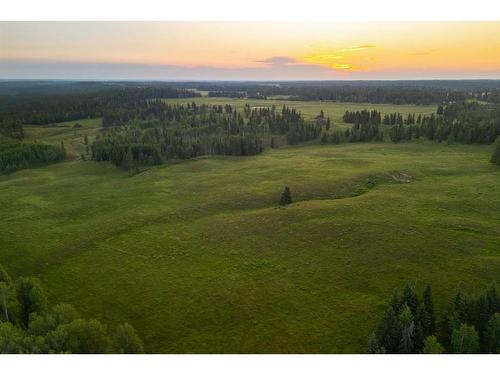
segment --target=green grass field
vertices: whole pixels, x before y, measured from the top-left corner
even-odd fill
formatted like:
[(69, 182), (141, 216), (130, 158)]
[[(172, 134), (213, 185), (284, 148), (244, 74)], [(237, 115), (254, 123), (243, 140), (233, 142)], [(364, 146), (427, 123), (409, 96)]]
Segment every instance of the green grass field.
[[(491, 146), (443, 145), (427, 142), (414, 142), (406, 144), (366, 143), (335, 145), (311, 145), (267, 150), (261, 155), (249, 157), (213, 156), (162, 165), (133, 175), (107, 164), (73, 159), (57, 164), (0, 177), (0, 203), (2, 218), (0, 229), (0, 261), (14, 277), (31, 274), (39, 276), (47, 287), (51, 303), (70, 302), (85, 315), (102, 319), (112, 326), (127, 321), (136, 327), (150, 352), (201, 353), (207, 352), (298, 353), (359, 352), (382, 313), (392, 290), (412, 279), (421, 289), (429, 282), (433, 287), (439, 316), (458, 285), (471, 294), (492, 281), (500, 281), (500, 169), (489, 162)], [(322, 107), (336, 124), (346, 109), (376, 108), (385, 111), (428, 113), (435, 108), (328, 103), (299, 103), (306, 116), (316, 115)], [(71, 128), (28, 128), (29, 137), (56, 142), (73, 140), (75, 156), (81, 148), (82, 134), (94, 135), (100, 122), (82, 123), (85, 127), (76, 136)], [(295, 203), (283, 209), (276, 206), (284, 186), (290, 186)], [(245, 103), (241, 100), (199, 98), (203, 101)]]

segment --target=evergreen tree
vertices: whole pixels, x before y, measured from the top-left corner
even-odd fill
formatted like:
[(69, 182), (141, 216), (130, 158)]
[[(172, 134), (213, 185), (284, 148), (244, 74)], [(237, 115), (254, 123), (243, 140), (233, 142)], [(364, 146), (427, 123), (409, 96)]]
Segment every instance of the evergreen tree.
[(426, 317), (428, 324), (428, 326), (424, 326), (425, 328), (425, 332), (427, 335), (431, 334), (435, 332), (435, 319), (433, 302), (431, 286), (429, 285), (425, 288), (423, 296), (423, 302), (425, 309)]
[(476, 330), (473, 327), (466, 324), (461, 324), (460, 327), (455, 329), (452, 334), (451, 339), (451, 344), (453, 353), (464, 354), (469, 354), (478, 353), (480, 348), (479, 345), (479, 337)]
[(419, 304), (418, 297), (416, 293), (415, 288), (413, 284), (407, 283), (404, 289), (403, 294), (403, 300), (407, 305), (410, 309), (413, 315), (415, 316), (417, 312), (417, 308)]
[(24, 327), (28, 327), (30, 314), (44, 312), (46, 305), (46, 298), (38, 278), (21, 277), (17, 282), (16, 289), (20, 310), (21, 320)]
[(414, 341), (415, 345), (415, 351), (419, 352), (423, 349), (424, 341), (425, 337), (431, 334), (429, 330), (429, 320), (423, 303), (420, 303), (417, 309), (417, 313), (414, 317), (415, 327)]
[(388, 353), (397, 353), (401, 335), (401, 327), (399, 321), (393, 308), (389, 306), (380, 322), (377, 330), (376, 337), (377, 341), (381, 348)]
[(399, 321), (401, 328), (401, 337), (399, 345), (399, 353), (413, 353), (415, 346), (415, 325), (413, 315), (409, 306), (405, 305), (402, 310), (399, 316)]
[(291, 191), (290, 190), (288, 186), (286, 186), (283, 191), (280, 200), (280, 205), (284, 206), (292, 203)]
[(435, 336), (429, 336), (425, 339), (424, 343), (423, 352), (425, 354), (440, 354), (444, 352), (444, 349)]
[(487, 342), (486, 352), (500, 354), (500, 313), (497, 312), (492, 316), (488, 322), (486, 327), (485, 338), (486, 344)]
[(391, 295), (390, 305), (395, 313), (398, 314), (400, 313), (402, 308), (404, 305), (404, 301), (398, 290), (399, 289), (394, 289), (392, 296)]

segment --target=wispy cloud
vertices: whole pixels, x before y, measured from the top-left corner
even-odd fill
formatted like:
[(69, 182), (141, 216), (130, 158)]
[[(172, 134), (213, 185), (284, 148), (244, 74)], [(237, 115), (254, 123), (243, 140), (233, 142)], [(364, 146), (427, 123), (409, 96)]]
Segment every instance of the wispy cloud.
[(298, 61), (294, 58), (286, 56), (274, 56), (266, 59), (260, 60), (257, 61), (257, 62), (266, 64), (271, 65), (284, 65), (293, 64), (297, 62)]
[(354, 67), (350, 64), (332, 64), (331, 67), (335, 69), (346, 70), (352, 70), (353, 68)]
[(366, 49), (372, 48), (376, 48), (376, 46), (374, 45), (357, 45), (359, 46), (354, 46), (350, 47), (340, 50), (342, 52), (354, 51)]

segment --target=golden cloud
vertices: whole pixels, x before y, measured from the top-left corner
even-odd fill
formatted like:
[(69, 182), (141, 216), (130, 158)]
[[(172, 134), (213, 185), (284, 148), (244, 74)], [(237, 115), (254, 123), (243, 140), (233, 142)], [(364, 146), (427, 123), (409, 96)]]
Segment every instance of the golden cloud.
[(332, 69), (346, 71), (363, 70), (347, 61), (341, 61), (347, 59), (350, 53), (362, 50), (377, 47), (374, 45), (365, 45), (358, 45), (349, 47), (339, 50), (331, 52), (325, 53), (315, 53), (308, 55), (302, 57), (298, 59), (299, 61), (310, 64), (327, 66)]

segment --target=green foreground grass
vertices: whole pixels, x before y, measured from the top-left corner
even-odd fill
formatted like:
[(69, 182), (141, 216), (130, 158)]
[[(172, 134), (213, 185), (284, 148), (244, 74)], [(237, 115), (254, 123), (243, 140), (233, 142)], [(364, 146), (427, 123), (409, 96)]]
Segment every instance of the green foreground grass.
[[(458, 284), (470, 294), (500, 278), (500, 169), (489, 162), (491, 146), (441, 145), (424, 141), (397, 145), (386, 143), (302, 146), (268, 150), (261, 155), (249, 157), (214, 156), (162, 165), (133, 175), (105, 163), (73, 160), (0, 177), (0, 261), (14, 277), (31, 274), (41, 277), (48, 290), (51, 303), (70, 302), (85, 315), (99, 318), (111, 325), (130, 322), (143, 337), (148, 352), (201, 353), (207, 352), (298, 353), (359, 352), (379, 319), (392, 290), (411, 279), (421, 288), (432, 283), (439, 316)], [(290, 186), (295, 203), (283, 209), (276, 206), (284, 186)], [(28, 136), (58, 142), (57, 134), (39, 134), (38, 128)], [(96, 133), (98, 125), (91, 123), (82, 132)], [(72, 129), (60, 137), (78, 140)]]

